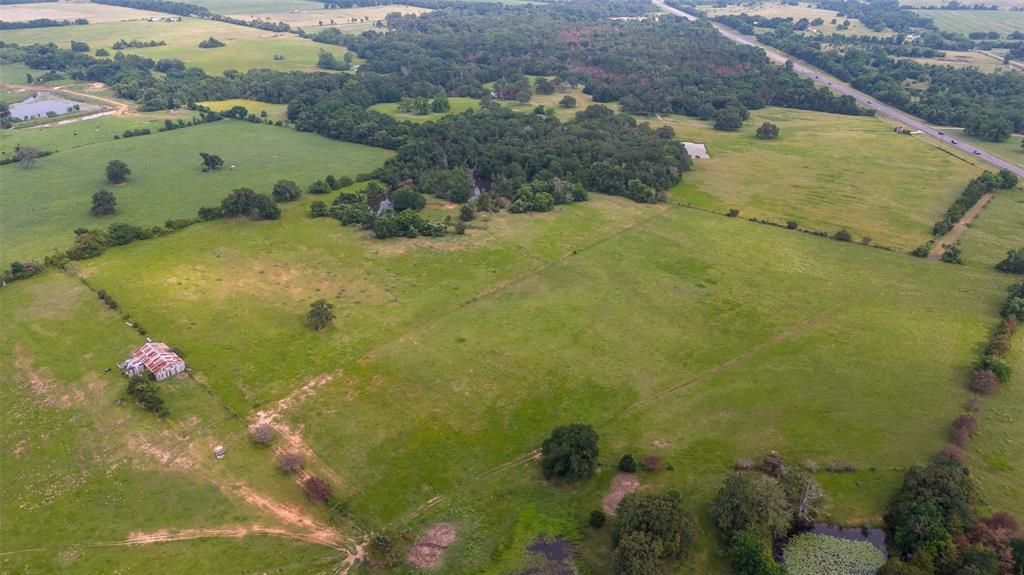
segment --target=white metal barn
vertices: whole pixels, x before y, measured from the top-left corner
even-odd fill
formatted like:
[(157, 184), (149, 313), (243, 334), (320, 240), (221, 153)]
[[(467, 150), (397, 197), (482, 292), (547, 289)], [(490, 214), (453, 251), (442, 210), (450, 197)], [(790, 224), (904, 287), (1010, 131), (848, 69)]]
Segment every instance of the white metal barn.
[(128, 358), (119, 364), (121, 371), (128, 376), (138, 375), (148, 371), (153, 374), (156, 380), (162, 380), (184, 371), (186, 367), (184, 360), (170, 349), (166, 344), (157, 342), (149, 342), (140, 347)]

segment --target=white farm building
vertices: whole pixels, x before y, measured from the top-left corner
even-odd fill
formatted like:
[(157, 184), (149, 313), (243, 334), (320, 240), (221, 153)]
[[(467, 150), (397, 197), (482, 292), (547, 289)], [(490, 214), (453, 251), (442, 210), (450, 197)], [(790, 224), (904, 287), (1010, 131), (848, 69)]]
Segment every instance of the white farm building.
[(186, 367), (184, 360), (170, 349), (166, 344), (157, 342), (148, 342), (140, 347), (128, 358), (118, 365), (122, 372), (128, 376), (139, 375), (147, 371), (153, 374), (156, 380), (162, 380), (184, 371)]

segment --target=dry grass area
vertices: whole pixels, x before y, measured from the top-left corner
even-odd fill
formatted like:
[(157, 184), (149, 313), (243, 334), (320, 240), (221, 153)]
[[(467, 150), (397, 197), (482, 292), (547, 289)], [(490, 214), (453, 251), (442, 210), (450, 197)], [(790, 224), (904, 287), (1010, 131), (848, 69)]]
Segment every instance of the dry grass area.
[(863, 25), (859, 20), (851, 19), (850, 27), (846, 30), (841, 31), (830, 22), (835, 18), (840, 25), (846, 18), (839, 18), (836, 12), (816, 8), (807, 3), (802, 3), (796, 6), (775, 2), (764, 2), (753, 6), (730, 5), (721, 7), (710, 5), (703, 5), (698, 7), (712, 16), (744, 13), (769, 18), (780, 17), (784, 18), (791, 17), (794, 22), (802, 18), (806, 18), (812, 21), (817, 18), (824, 20), (824, 24), (812, 27), (826, 36), (835, 33), (847, 35), (866, 35), (875, 36), (887, 34), (891, 32), (878, 33)]
[(923, 64), (946, 65), (961, 68), (973, 66), (978, 68), (983, 72), (988, 73), (1008, 71), (1021, 71), (1020, 67), (1003, 65), (1001, 59), (980, 52), (968, 51), (946, 51), (944, 57), (932, 58), (906, 58)]
[[(260, 14), (246, 13), (231, 14), (235, 17), (247, 19), (257, 18), (273, 22), (284, 22), (294, 27), (336, 26), (343, 29), (354, 26), (360, 26), (365, 27), (383, 19), (390, 13), (413, 14), (418, 15), (431, 10), (424, 8), (396, 4), (346, 9), (318, 9), (310, 10), (298, 9), (285, 12), (259, 13)], [(310, 7), (318, 4), (310, 3)]]
[(169, 15), (149, 11), (90, 3), (47, 2), (45, 3), (0, 5), (0, 21), (23, 21), (46, 18), (53, 19), (72, 19), (85, 18), (91, 23), (144, 19), (151, 17), (165, 17)]

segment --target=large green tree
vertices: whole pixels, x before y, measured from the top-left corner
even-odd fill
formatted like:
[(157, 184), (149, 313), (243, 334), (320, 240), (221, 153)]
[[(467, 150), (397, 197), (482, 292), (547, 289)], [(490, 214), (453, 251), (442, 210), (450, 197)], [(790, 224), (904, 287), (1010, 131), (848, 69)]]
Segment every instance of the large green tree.
[(106, 166), (105, 171), (107, 181), (113, 184), (122, 184), (132, 175), (132, 171), (125, 162), (118, 160), (110, 160)]
[(105, 216), (114, 214), (116, 210), (116, 198), (114, 194), (106, 190), (101, 190), (93, 194), (92, 199), (92, 206), (90, 212), (93, 216)]
[(315, 331), (320, 331), (332, 324), (335, 318), (335, 315), (333, 310), (334, 306), (323, 298), (312, 303), (306, 317), (307, 322)]
[(550, 478), (558, 476), (576, 480), (588, 478), (594, 473), (597, 463), (599, 437), (593, 427), (587, 424), (574, 423), (570, 425), (556, 428), (548, 439), (543, 442), (540, 465), (545, 477)]
[(682, 507), (678, 493), (656, 494), (635, 492), (624, 496), (617, 507), (617, 519), (613, 533), (613, 542), (619, 545), (628, 534), (640, 532), (645, 533), (655, 545), (659, 557), (664, 559), (673, 558), (678, 559), (686, 556), (690, 550), (697, 531), (696, 522), (692, 514)]
[(734, 473), (728, 477), (712, 501), (710, 511), (717, 526), (729, 537), (738, 530), (746, 530), (760, 537), (771, 538), (781, 537), (787, 533), (791, 523), (791, 510), (785, 494), (775, 479), (757, 473)]

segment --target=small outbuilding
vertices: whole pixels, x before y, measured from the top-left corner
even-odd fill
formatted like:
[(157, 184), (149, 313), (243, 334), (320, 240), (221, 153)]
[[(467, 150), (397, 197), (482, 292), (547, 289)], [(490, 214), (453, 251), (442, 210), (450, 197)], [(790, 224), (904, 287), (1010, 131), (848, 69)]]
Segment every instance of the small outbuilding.
[(139, 348), (129, 357), (118, 365), (122, 372), (128, 376), (139, 375), (147, 371), (153, 374), (156, 380), (162, 380), (184, 371), (186, 367), (184, 360), (174, 352), (166, 344), (158, 342), (148, 342)]

